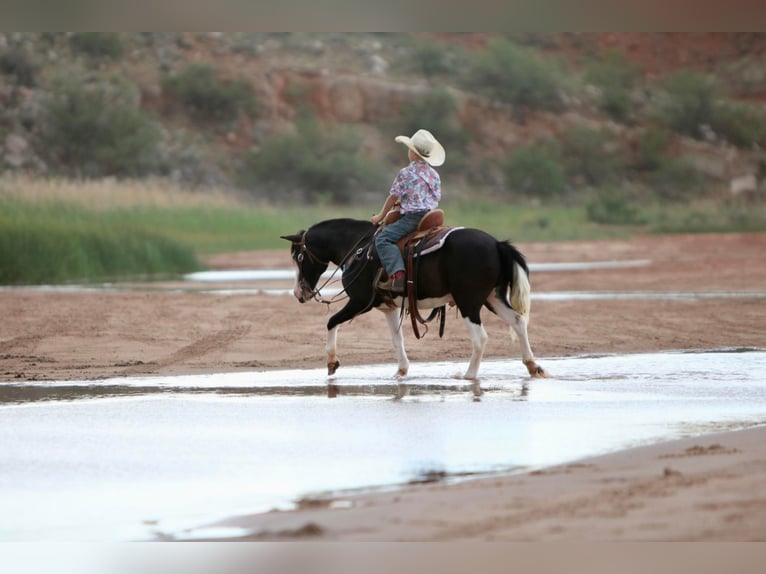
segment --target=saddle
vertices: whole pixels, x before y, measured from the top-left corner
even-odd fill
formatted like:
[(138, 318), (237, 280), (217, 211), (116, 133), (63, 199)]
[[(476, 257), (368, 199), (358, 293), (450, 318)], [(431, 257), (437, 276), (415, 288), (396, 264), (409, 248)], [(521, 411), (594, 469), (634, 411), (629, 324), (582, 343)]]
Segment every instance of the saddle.
[[(427, 212), (421, 219), (415, 232), (402, 238), (397, 244), (402, 254), (406, 268), (406, 277), (405, 300), (402, 307), (403, 313), (405, 301), (410, 316), (414, 333), (418, 339), (422, 338), (417, 324), (425, 325), (437, 317), (440, 316), (439, 337), (443, 337), (446, 315), (444, 306), (434, 308), (428, 318), (423, 319), (419, 312), (417, 305), (417, 283), (414, 278), (417, 277), (417, 267), (418, 257), (434, 252), (441, 248), (448, 235), (453, 231), (460, 228), (444, 226), (444, 214), (441, 208)], [(390, 213), (386, 219), (386, 223), (392, 223), (395, 219), (389, 220)]]

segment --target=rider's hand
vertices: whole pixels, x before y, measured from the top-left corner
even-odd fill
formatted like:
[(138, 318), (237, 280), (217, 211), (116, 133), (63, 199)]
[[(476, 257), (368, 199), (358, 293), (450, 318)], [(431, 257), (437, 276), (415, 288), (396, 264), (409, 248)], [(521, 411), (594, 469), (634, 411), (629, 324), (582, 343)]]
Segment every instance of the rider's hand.
[(384, 216), (379, 213), (374, 215), (373, 215), (370, 220), (373, 225), (379, 225)]

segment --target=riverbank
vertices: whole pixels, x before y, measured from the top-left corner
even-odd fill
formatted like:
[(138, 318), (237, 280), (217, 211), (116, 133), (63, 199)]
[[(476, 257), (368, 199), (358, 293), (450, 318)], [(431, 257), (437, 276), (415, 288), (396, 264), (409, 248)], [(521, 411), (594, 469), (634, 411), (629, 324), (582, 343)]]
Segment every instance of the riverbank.
[[(237, 540), (290, 540), (369, 541), (491, 541), (496, 542), (567, 541), (766, 541), (766, 425), (749, 429), (709, 434), (633, 449), (525, 473), (494, 476), (451, 484), (420, 485), (395, 491), (337, 497), (307, 502), (295, 511), (233, 517), (207, 527), (243, 529)], [(196, 538), (194, 530), (187, 534), (192, 539), (204, 539), (204, 528)]]

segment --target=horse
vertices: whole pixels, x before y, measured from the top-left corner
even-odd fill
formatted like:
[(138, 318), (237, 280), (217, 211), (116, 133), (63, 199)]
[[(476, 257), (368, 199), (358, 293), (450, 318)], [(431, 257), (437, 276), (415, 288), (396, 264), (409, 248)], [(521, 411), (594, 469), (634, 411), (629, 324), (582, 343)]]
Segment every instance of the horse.
[[(500, 241), (482, 230), (467, 228), (453, 228), (446, 237), (441, 248), (420, 257), (417, 270), (417, 309), (434, 309), (448, 304), (457, 306), (470, 335), (472, 346), (472, 354), (463, 378), (476, 381), (488, 336), (482, 324), (480, 313), (484, 307), (504, 320), (510, 327), (511, 339), (519, 339), (523, 363), (532, 377), (548, 377), (546, 371), (536, 363), (530, 344), (527, 330), (530, 307), (529, 272), (525, 258), (509, 241)], [(398, 306), (403, 303), (402, 296), (379, 290), (377, 286), (381, 266), (372, 244), (377, 227), (369, 221), (339, 218), (319, 222), (295, 234), (279, 236), (291, 243), (290, 254), (297, 271), (293, 294), (300, 303), (321, 298), (317, 284), (331, 262), (343, 269), (342, 286), (348, 298), (346, 305), (328, 319), (326, 346), (328, 375), (334, 375), (340, 365), (337, 353), (337, 333), (340, 325), (373, 309), (379, 309), (385, 315), (398, 362), (396, 377), (406, 377), (410, 366), (405, 349)]]

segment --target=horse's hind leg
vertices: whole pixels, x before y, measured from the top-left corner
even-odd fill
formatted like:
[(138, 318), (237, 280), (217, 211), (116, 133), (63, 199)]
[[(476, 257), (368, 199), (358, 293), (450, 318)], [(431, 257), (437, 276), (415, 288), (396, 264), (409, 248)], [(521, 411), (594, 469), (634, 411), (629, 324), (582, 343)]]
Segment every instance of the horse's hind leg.
[(487, 300), (487, 304), (490, 309), (507, 323), (508, 323), (511, 329), (511, 336), (515, 333), (518, 337), (521, 348), (523, 362), (531, 376), (536, 377), (547, 377), (548, 375), (545, 370), (536, 363), (530, 344), (528, 335), (527, 322), (526, 318), (522, 315), (510, 308), (493, 293)]
[(464, 376), (465, 379), (472, 380), (476, 379), (477, 377), (481, 361), (488, 337), (486, 331), (480, 321), (479, 314), (477, 311), (473, 319), (470, 315), (462, 317), (468, 329), (472, 343), (472, 354), (467, 371)]

